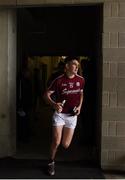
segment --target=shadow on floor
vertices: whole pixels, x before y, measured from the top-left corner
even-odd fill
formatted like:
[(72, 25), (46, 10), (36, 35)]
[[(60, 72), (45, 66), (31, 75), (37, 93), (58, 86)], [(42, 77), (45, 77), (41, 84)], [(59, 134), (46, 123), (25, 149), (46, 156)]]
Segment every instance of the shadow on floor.
[(30, 159), (24, 159), (6, 158), (2, 158), (4, 159), (0, 159), (0, 178), (10, 179), (10, 178), (19, 179), (26, 179), (24, 178), (36, 179), (58, 179), (56, 178), (61, 179), (65, 178), (72, 179), (104, 179), (104, 176), (101, 169), (91, 164), (91, 166), (90, 166), (88, 161), (88, 163), (77, 161), (69, 162), (63, 161), (65, 162), (56, 162), (56, 175), (52, 177), (48, 176), (46, 172), (46, 168), (47, 162), (46, 160)]

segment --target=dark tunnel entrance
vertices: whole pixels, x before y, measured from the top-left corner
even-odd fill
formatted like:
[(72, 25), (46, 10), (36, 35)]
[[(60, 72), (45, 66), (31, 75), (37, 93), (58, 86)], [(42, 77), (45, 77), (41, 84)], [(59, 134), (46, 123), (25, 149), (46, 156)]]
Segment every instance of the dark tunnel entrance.
[[(45, 90), (47, 80), (55, 67), (57, 66), (63, 56), (74, 55), (80, 56), (82, 74), (85, 78), (86, 84), (85, 86), (83, 107), (81, 112), (71, 148), (65, 153), (60, 149), (57, 156), (57, 159), (70, 161), (75, 160), (81, 160), (93, 162), (100, 163), (100, 149), (101, 127), (101, 71), (101, 61), (102, 49), (101, 45), (102, 33), (102, 5), (94, 5), (90, 6), (77, 6), (43, 7), (21, 8), (17, 10), (17, 56), (18, 54), (17, 63), (17, 154), (21, 155), (26, 154), (30, 154), (46, 159), (49, 152), (49, 146), (51, 134), (51, 129), (50, 125), (52, 110), (44, 101), (42, 96)], [(23, 81), (23, 77), (24, 73), (28, 77), (30, 77), (30, 81)]]

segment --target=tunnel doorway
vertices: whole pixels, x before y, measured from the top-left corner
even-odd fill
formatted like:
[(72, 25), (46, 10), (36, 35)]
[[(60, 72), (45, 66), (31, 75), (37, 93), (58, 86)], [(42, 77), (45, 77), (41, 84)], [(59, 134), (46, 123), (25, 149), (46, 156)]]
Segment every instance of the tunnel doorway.
[[(76, 55), (80, 57), (81, 69), (81, 73), (85, 78), (86, 83), (85, 87), (83, 108), (79, 117), (77, 126), (71, 146), (67, 152), (63, 152), (63, 149), (60, 149), (57, 155), (57, 160), (72, 161), (80, 160), (81, 161), (95, 163), (98, 165), (100, 164), (101, 124), (101, 66), (102, 49), (101, 45), (102, 33), (102, 5), (100, 5), (78, 6), (36, 7), (19, 8), (17, 11), (17, 67), (17, 156), (29, 156), (38, 157), (44, 159), (48, 157), (50, 141), (51, 141), (51, 129), (50, 122), (53, 111), (44, 101), (42, 96), (47, 86), (47, 81), (52, 73), (57, 67), (59, 63), (63, 61), (63, 56)], [(24, 76), (27, 78), (24, 82)]]

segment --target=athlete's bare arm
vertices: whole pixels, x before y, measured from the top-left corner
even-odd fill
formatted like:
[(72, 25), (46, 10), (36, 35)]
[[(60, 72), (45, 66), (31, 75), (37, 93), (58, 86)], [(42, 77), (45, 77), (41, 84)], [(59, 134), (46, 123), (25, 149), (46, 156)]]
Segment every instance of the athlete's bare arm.
[(45, 99), (49, 105), (50, 104), (57, 112), (61, 112), (62, 110), (62, 103), (61, 102), (57, 102), (53, 101), (53, 98), (52, 100), (51, 95), (55, 92), (53, 91), (48, 90), (47, 92), (46, 90), (45, 96), (44, 94)]
[(77, 112), (76, 115), (79, 115), (81, 110), (83, 99), (83, 92), (81, 92), (80, 101), (79, 105), (76, 109)]

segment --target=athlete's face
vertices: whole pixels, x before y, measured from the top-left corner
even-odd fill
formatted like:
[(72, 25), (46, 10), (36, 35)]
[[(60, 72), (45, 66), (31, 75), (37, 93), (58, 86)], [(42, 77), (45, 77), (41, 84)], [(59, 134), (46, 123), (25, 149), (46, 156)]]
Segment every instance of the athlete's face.
[(78, 61), (74, 59), (75, 60), (70, 61), (67, 66), (67, 70), (72, 74), (77, 74), (79, 67), (79, 62)]

